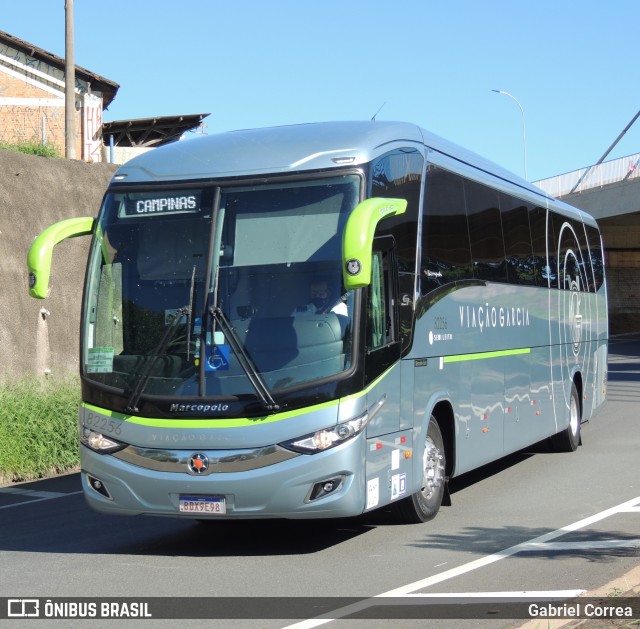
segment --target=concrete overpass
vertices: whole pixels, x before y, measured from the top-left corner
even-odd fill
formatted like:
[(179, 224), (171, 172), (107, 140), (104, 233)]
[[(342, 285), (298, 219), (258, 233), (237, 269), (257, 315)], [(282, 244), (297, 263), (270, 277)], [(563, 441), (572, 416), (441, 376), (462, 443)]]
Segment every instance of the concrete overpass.
[(589, 169), (585, 168), (533, 183), (548, 193), (586, 211), (595, 217), (600, 227), (604, 241), (609, 297), (610, 334), (640, 332), (640, 153), (636, 154), (602, 163)]

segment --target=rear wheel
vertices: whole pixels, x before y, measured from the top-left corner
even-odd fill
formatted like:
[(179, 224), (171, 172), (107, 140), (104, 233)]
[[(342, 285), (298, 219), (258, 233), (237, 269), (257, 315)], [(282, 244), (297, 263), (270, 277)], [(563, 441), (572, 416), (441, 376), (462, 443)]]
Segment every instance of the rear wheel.
[(431, 416), (428, 427), (423, 456), (423, 477), (421, 489), (414, 494), (392, 505), (393, 512), (404, 522), (411, 523), (427, 522), (435, 517), (441, 505), (445, 489), (446, 475), (446, 467), (444, 443), (440, 429), (435, 417)]
[(551, 443), (554, 450), (558, 452), (572, 452), (576, 450), (580, 444), (581, 440), (581, 418), (580, 401), (578, 391), (574, 381), (571, 392), (569, 414), (569, 423), (568, 427), (551, 438)]

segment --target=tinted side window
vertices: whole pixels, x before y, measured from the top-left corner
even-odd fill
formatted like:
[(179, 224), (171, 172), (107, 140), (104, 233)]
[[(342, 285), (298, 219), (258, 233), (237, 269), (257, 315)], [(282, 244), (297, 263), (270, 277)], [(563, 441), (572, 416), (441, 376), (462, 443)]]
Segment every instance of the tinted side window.
[(392, 234), (396, 241), (397, 248), (396, 253), (399, 259), (401, 267), (414, 271), (415, 267), (417, 244), (415, 227), (418, 219), (423, 163), (423, 156), (414, 149), (402, 149), (386, 155), (372, 164), (370, 197), (398, 198), (407, 199), (407, 208), (404, 214), (386, 219), (380, 225), (380, 234)]
[(598, 229), (592, 226), (585, 225), (585, 228), (588, 241), (593, 278), (595, 285), (595, 291), (599, 290), (602, 286), (604, 282), (604, 258), (603, 254), (600, 234)]
[(508, 282), (518, 284), (535, 285), (535, 267), (531, 241), (531, 234), (529, 224), (529, 207), (519, 200), (503, 194), (500, 201), (502, 216), (502, 224), (504, 235)]
[(505, 253), (500, 214), (500, 204), (498, 191), (488, 187), (472, 181), (467, 181), (465, 186), (469, 229), (471, 241), (471, 249), (475, 278), (490, 281), (506, 281)]
[(471, 259), (463, 179), (459, 176), (434, 166), (428, 166), (423, 221), (423, 246), (421, 270), (421, 291), (423, 295), (453, 281), (472, 278)]
[(547, 248), (547, 261), (548, 267), (547, 271), (549, 275), (551, 288), (559, 288), (560, 277), (559, 276), (559, 270), (558, 251), (559, 253), (557, 234), (553, 217), (554, 216), (552, 211), (548, 211), (546, 223), (548, 250)]
[(399, 292), (401, 296), (401, 302), (410, 304), (400, 308), (400, 326), (403, 348), (408, 348), (411, 343), (413, 324), (413, 309), (409, 307), (412, 301), (406, 302), (404, 298), (414, 300), (417, 246), (417, 227), (420, 211), (420, 199), (424, 158), (416, 149), (407, 148), (397, 150), (381, 157), (372, 164), (370, 174), (370, 188), (367, 195), (371, 197), (398, 198), (407, 199), (407, 208), (404, 214), (388, 218), (379, 224), (378, 231), (379, 235), (393, 235), (396, 245), (395, 253), (398, 269)]
[(567, 289), (570, 283), (580, 291), (594, 291), (594, 274), (592, 270), (593, 262), (589, 254), (589, 249), (585, 235), (585, 227), (581, 221), (562, 216), (557, 214), (553, 214), (554, 230), (558, 240), (558, 266), (561, 276), (561, 283), (559, 287)]
[(537, 286), (546, 286), (553, 285), (556, 277), (554, 270), (547, 265), (547, 245), (546, 210), (540, 207), (531, 208), (529, 215), (530, 221), (533, 255), (534, 271)]
[(576, 221), (577, 225), (578, 235), (580, 241), (581, 255), (581, 259), (583, 267), (585, 284), (581, 289), (590, 292), (595, 292), (595, 279), (592, 267), (592, 260), (590, 254), (589, 243), (586, 230), (586, 226), (582, 222)]

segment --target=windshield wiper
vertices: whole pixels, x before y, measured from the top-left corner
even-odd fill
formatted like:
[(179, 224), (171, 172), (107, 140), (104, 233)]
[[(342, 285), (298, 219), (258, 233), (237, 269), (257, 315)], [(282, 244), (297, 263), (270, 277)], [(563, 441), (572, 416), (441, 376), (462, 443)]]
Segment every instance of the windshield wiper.
[(125, 412), (138, 412), (139, 410), (137, 406), (144, 389), (160, 356), (175, 336), (178, 326), (183, 316), (191, 316), (191, 306), (185, 306), (178, 309), (175, 317), (166, 329), (159, 343), (147, 357), (145, 368), (142, 370), (126, 406)]
[(229, 343), (241, 366), (266, 409), (273, 412), (280, 410), (280, 406), (276, 403), (271, 394), (264, 381), (257, 370), (251, 358), (246, 351), (235, 331), (220, 308), (221, 307), (215, 306), (210, 308), (209, 312), (218, 324)]
[(190, 320), (194, 295), (196, 267), (194, 266), (192, 272), (189, 294), (189, 304), (177, 310), (174, 319), (170, 322), (158, 344), (147, 357), (147, 361), (136, 382), (136, 384), (125, 408), (125, 412), (139, 412), (138, 405), (140, 398), (158, 360), (175, 336), (180, 322), (184, 316), (188, 316), (187, 333), (187, 361), (189, 357), (190, 336), (191, 322)]

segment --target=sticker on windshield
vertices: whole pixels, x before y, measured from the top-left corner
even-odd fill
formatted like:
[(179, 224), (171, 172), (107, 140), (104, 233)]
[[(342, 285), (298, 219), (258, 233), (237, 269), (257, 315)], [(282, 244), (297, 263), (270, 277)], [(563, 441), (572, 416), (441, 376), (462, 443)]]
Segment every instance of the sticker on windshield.
[(88, 348), (88, 352), (87, 373), (109, 373), (113, 372), (114, 348), (100, 347)]
[(230, 347), (229, 345), (215, 345), (213, 346), (207, 345), (206, 350), (206, 356), (205, 371), (221, 371), (229, 369)]

